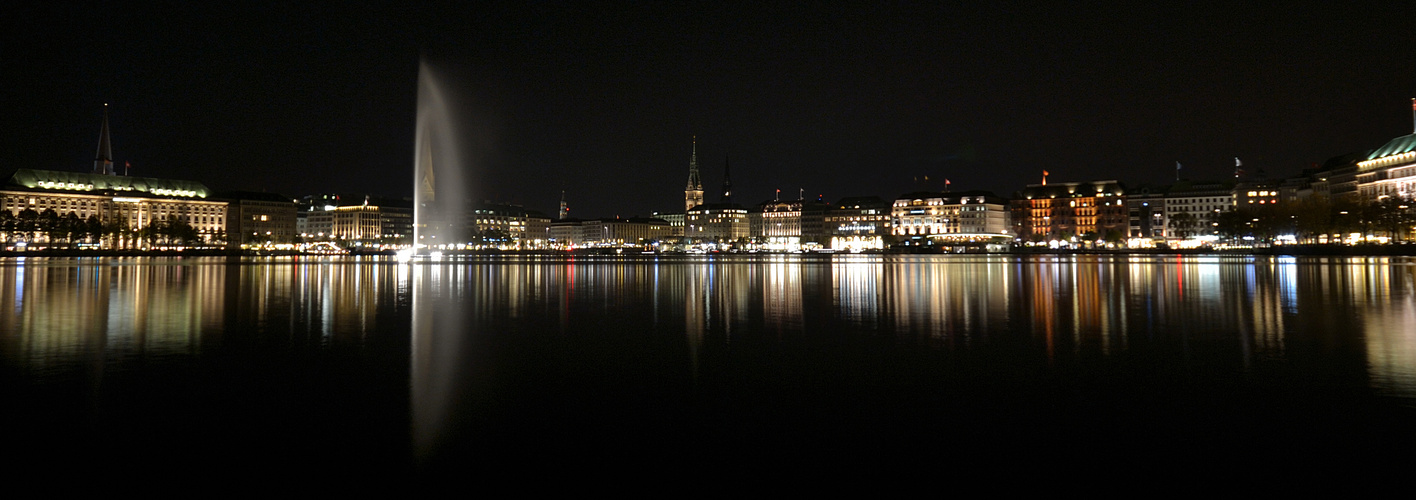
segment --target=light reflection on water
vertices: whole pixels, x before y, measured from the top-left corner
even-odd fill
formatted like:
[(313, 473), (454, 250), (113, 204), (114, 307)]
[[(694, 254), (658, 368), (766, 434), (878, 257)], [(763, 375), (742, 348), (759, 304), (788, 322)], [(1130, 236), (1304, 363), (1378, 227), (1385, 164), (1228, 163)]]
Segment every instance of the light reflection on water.
[(799, 333), (810, 316), (829, 315), (862, 330), (891, 332), (902, 339), (977, 343), (1003, 331), (1032, 336), (1050, 356), (1064, 350), (1124, 351), (1132, 338), (1153, 336), (1232, 335), (1243, 356), (1283, 357), (1287, 337), (1297, 332), (1351, 332), (1364, 338), (1374, 379), (1387, 390), (1414, 394), (1413, 278), (1416, 268), (1408, 259), (1384, 257), (1333, 258), (1177, 256), (842, 256), (827, 260), (779, 256), (756, 259), (607, 260), (591, 258), (504, 258), (403, 266), (376, 259), (273, 259), (230, 265), (220, 259), (10, 259), (0, 267), (5, 307), (0, 311), (7, 361), (34, 369), (59, 366), (100, 352), (116, 361), (128, 356), (179, 356), (202, 350), (204, 341), (219, 341), (230, 325), (297, 334), (314, 333), (325, 343), (339, 335), (355, 341), (371, 333), (380, 313), (425, 292), (430, 303), (450, 304), (480, 317), (521, 318), (553, 314), (560, 329), (570, 329), (578, 314), (615, 312), (649, 300), (654, 324), (665, 329), (680, 325), (697, 346), (708, 330), (723, 329), (729, 342), (735, 329), (762, 330), (781, 336)]
[[(0, 351), (7, 372), (37, 386), (77, 375), (99, 389), (103, 378), (142, 366), (194, 359), (239, 348), (246, 354), (343, 350), (408, 364), (406, 387), (414, 450), (428, 455), (463, 430), (450, 427), (502, 389), (487, 380), (505, 381), (533, 365), (552, 381), (583, 378), (593, 391), (602, 372), (656, 365), (655, 378), (685, 372), (689, 389), (720, 380), (728, 362), (774, 363), (773, 354), (809, 359), (824, 345), (853, 345), (861, 339), (947, 354), (951, 360), (1002, 359), (1031, 371), (1102, 365), (1131, 358), (1241, 379), (1275, 373), (1302, 379), (1295, 388), (1333, 378), (1340, 387), (1408, 400), (1416, 398), (1416, 271), (1411, 259), (1390, 257), (1116, 256), (886, 256), (842, 255), (688, 258), (487, 257), (405, 265), (379, 258), (163, 259), (32, 258), (0, 260)], [(406, 352), (372, 347), (379, 338), (403, 339)], [(845, 354), (820, 363), (889, 363)]]

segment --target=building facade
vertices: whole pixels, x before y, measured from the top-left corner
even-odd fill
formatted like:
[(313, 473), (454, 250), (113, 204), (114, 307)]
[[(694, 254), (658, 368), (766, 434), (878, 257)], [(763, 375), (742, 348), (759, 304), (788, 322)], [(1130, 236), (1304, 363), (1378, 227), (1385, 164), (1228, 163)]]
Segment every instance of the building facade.
[(1365, 159), (1357, 162), (1357, 172), (1356, 177), (1358, 194), (1362, 200), (1378, 201), (1387, 198), (1410, 200), (1416, 197), (1416, 133), (1395, 138), (1368, 154)]
[(248, 192), (235, 191), (219, 193), (216, 197), (228, 202), (227, 223), (231, 245), (294, 243), (300, 235), (297, 221), (297, 206), (295, 200), (273, 193)]
[(1018, 237), (1032, 241), (1049, 241), (1093, 238), (1100, 239), (1110, 236), (1124, 237), (1129, 230), (1129, 214), (1126, 206), (1124, 185), (1114, 180), (1029, 185), (1017, 195), (1016, 214), (1024, 218), (1023, 223), (1017, 226), (1023, 233)]
[[(0, 190), (0, 206), (15, 222), (35, 217), (55, 217), (88, 221), (91, 217), (94, 225), (102, 227), (100, 235), (85, 236), (80, 243), (67, 236), (62, 242), (53, 235), (19, 229), (19, 222), (2, 236), (8, 248), (82, 244), (105, 248), (133, 249), (178, 243), (186, 245), (206, 246), (223, 245), (227, 240), (227, 202), (209, 198), (208, 188), (194, 181), (27, 169), (17, 169)], [(54, 216), (44, 215), (51, 210)]]
[(880, 250), (886, 246), (885, 236), (891, 235), (891, 205), (875, 195), (867, 197), (851, 197), (840, 200), (827, 212), (824, 222), (830, 237), (829, 249), (837, 250)]

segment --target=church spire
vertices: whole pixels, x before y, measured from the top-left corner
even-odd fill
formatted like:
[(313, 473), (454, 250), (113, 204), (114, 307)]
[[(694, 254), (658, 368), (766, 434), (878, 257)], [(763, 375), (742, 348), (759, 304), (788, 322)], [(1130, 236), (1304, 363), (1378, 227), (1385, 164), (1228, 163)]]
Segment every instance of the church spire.
[(108, 120), (108, 110), (107, 105), (105, 102), (98, 148), (94, 165), (94, 169), (93, 173), (98, 174), (115, 175), (112, 157)]
[(723, 203), (731, 203), (731, 189), (730, 166), (729, 158), (725, 156), (725, 169), (722, 200)]
[(690, 164), (689, 178), (685, 190), (685, 212), (699, 205), (703, 204), (703, 189), (696, 158), (696, 136), (694, 136)]

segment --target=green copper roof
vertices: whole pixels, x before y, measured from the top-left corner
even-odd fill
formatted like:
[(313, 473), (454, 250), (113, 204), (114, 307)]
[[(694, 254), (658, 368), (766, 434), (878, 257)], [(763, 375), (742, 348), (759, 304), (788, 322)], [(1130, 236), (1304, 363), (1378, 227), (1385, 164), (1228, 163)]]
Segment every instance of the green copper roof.
[(1370, 153), (1366, 159), (1375, 159), (1410, 152), (1416, 149), (1416, 134), (1412, 134), (1395, 138), (1391, 140), (1381, 147)]
[(125, 176), (72, 172), (25, 169), (18, 169), (9, 180), (8, 185), (34, 189), (49, 189), (66, 191), (96, 193), (110, 192), (114, 194), (130, 193), (134, 195), (183, 197), (192, 198), (206, 198), (210, 192), (205, 185), (194, 181)]

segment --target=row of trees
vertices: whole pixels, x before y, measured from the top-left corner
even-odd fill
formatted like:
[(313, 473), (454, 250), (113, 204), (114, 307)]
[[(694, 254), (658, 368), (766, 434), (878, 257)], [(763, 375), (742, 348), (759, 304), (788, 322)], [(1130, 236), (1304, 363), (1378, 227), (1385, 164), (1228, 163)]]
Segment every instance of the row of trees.
[(1362, 235), (1387, 236), (1393, 241), (1408, 241), (1411, 237), (1411, 228), (1416, 222), (1416, 213), (1411, 209), (1416, 205), (1409, 201), (1395, 198), (1364, 202), (1311, 198), (1292, 203), (1241, 207), (1237, 210), (1213, 213), (1198, 217), (1184, 213), (1170, 218), (1170, 226), (1180, 236), (1214, 234), (1224, 238), (1237, 239), (1250, 238), (1260, 241), (1271, 241), (1281, 235), (1292, 235), (1301, 243), (1314, 243), (1320, 241), (1321, 236), (1337, 236), (1358, 233)]
[(137, 228), (115, 223), (105, 224), (95, 215), (82, 219), (72, 212), (60, 216), (54, 209), (47, 209), (41, 212), (31, 209), (25, 209), (16, 214), (6, 210), (0, 210), (0, 236), (7, 243), (24, 242), (28, 244), (40, 243), (53, 247), (69, 247), (83, 243), (99, 243), (105, 241), (112, 243), (145, 241), (149, 244), (196, 244), (204, 241), (201, 234), (187, 222), (181, 220), (159, 221)]

